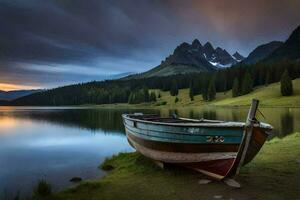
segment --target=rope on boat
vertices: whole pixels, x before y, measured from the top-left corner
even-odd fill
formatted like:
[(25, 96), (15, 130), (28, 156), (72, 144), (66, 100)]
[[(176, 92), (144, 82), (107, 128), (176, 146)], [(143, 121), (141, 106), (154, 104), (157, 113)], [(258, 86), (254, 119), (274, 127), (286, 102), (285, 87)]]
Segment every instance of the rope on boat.
[(266, 120), (266, 118), (264, 114), (259, 110), (261, 109), (257, 109), (257, 110), (264, 119)]

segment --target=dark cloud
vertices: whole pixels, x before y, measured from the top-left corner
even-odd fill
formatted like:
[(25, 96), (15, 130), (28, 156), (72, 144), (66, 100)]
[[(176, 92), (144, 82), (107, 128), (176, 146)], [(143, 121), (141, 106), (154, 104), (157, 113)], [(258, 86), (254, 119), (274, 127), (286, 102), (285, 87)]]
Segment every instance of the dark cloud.
[(220, 46), (232, 52), (239, 50), (242, 54), (246, 55), (259, 44), (273, 40), (284, 40), (300, 21), (300, 15), (298, 11), (300, 4), (298, 0), (289, 0), (285, 1), (273, 0), (260, 1), (256, 0), (249, 1), (231, 0), (224, 1), (212, 0), (189, 0), (185, 1), (177, 0), (109, 0), (85, 0), (0, 0), (0, 61), (0, 82), (38, 85), (49, 87), (74, 82), (99, 79), (107, 74), (143, 71), (158, 64), (167, 55), (181, 42), (186, 41), (190, 42), (196, 37), (202, 42), (210, 41), (216, 46)]

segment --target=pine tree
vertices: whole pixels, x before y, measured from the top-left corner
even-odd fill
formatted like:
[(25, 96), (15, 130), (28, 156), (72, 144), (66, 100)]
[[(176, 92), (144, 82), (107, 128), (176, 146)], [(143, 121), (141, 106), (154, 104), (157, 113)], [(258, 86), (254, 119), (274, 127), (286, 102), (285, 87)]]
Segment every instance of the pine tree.
[(204, 101), (207, 101), (208, 99), (207, 88), (203, 88), (202, 93), (202, 97)]
[(239, 82), (238, 78), (235, 78), (233, 83), (232, 92), (232, 97), (235, 97), (239, 96)]
[(131, 92), (129, 96), (128, 103), (130, 104), (134, 104), (134, 92)]
[(289, 74), (287, 70), (286, 69), (281, 77), (281, 82), (280, 80), (281, 86), (281, 92), (282, 96), (291, 96), (293, 93), (293, 86), (291, 78), (290, 79)]
[(161, 98), (161, 94), (159, 92), (158, 94), (158, 98)]
[(250, 93), (253, 89), (253, 78), (252, 80), (251, 76), (249, 72), (246, 72), (246, 73), (243, 80), (242, 87), (242, 95), (244, 95)]
[(204, 78), (203, 76), (202, 85), (201, 91), (203, 100), (206, 101), (208, 100), (208, 84), (209, 80), (208, 77), (205, 76)]
[(193, 93), (194, 91), (194, 95), (201, 94), (202, 90), (201, 92), (202, 86), (202, 80), (201, 79), (199, 80), (194, 81), (193, 85), (194, 89)]
[(225, 76), (223, 83), (223, 89), (224, 95), (226, 93), (227, 89), (227, 78)]
[(134, 99), (134, 103), (137, 104), (143, 102), (144, 102), (144, 94), (142, 90), (139, 90), (135, 92)]
[(271, 76), (270, 71), (268, 68), (266, 75), (265, 84), (266, 86), (270, 84), (271, 82)]
[(173, 79), (170, 91), (171, 96), (175, 96), (178, 95), (178, 88), (177, 83), (175, 79)]
[(176, 104), (179, 100), (177, 96), (176, 95), (175, 102)]
[(191, 81), (189, 91), (189, 96), (192, 102), (194, 99), (194, 86), (193, 81)]
[(143, 92), (142, 96), (144, 96), (144, 102), (149, 102), (149, 98), (150, 100), (149, 96), (149, 92), (147, 87), (143, 87), (143, 89), (142, 94)]
[(208, 101), (211, 101), (215, 99), (216, 95), (215, 81), (213, 77), (210, 82), (208, 87), (207, 98)]
[(167, 81), (164, 81), (163, 84), (162, 90), (164, 91), (168, 91), (170, 89)]
[(155, 92), (151, 92), (150, 95), (150, 101), (152, 102), (156, 102), (156, 96)]

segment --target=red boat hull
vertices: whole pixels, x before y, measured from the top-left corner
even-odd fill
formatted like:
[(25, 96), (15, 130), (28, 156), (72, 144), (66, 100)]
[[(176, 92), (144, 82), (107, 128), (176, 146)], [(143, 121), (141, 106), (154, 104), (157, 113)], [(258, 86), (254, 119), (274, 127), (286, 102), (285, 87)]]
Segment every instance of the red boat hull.
[[(208, 146), (196, 144), (169, 144), (164, 142), (160, 142), (145, 140), (130, 133), (130, 131), (126, 130), (127, 137), (129, 142), (137, 151), (150, 158), (161, 163), (169, 163), (189, 168), (200, 172), (213, 178), (220, 180), (235, 175), (241, 156), (240, 152), (244, 149), (244, 144), (238, 145), (226, 144), (228, 145), (216, 144)], [(264, 129), (254, 128), (244, 162), (245, 165), (252, 160), (258, 152), (264, 143), (267, 137)]]

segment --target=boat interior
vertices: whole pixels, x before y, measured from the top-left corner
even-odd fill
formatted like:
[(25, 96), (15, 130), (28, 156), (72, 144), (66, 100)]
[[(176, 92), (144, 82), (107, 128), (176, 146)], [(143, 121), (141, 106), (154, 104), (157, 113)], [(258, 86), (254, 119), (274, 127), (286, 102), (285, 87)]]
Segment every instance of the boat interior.
[(136, 114), (131, 114), (127, 116), (134, 119), (149, 121), (156, 122), (173, 123), (224, 123), (224, 121), (214, 120), (201, 119), (197, 120), (198, 119), (179, 118), (174, 114), (170, 117), (160, 117), (159, 115), (151, 114), (146, 114), (134, 113)]

